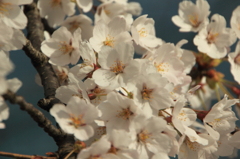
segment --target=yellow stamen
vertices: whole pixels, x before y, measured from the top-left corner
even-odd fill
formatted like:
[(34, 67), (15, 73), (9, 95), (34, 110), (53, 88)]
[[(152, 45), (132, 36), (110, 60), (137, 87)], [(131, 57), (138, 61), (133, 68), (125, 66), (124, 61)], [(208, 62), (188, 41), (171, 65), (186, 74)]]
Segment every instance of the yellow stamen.
[(59, 50), (63, 52), (63, 54), (69, 54), (71, 56), (72, 51), (74, 51), (74, 47), (72, 46), (72, 42), (71, 39), (68, 45), (65, 41), (60, 42), (60, 46)]
[(213, 33), (209, 32), (207, 38), (207, 40), (209, 44), (214, 43), (215, 43), (215, 41), (217, 37), (219, 34), (220, 33)]
[(146, 130), (141, 131), (137, 136), (138, 138), (138, 142), (141, 142), (146, 143), (147, 139), (149, 139), (151, 137), (151, 133), (150, 133)]
[(141, 36), (139, 37), (146, 37), (148, 34), (147, 30), (144, 28), (140, 28), (142, 29), (138, 30), (139, 35)]
[(129, 120), (129, 119), (134, 113), (129, 109), (131, 108), (126, 108), (124, 109), (120, 110), (122, 111), (118, 111), (119, 113), (117, 115), (118, 118), (121, 118), (125, 120)]
[(123, 61), (115, 60), (117, 61), (113, 61), (115, 62), (110, 68), (110, 70), (116, 74), (116, 75), (120, 73), (123, 73), (125, 66), (122, 62)]
[(148, 100), (152, 99), (153, 98), (152, 95), (153, 89), (148, 89), (146, 86), (146, 84), (143, 84), (143, 88), (141, 92), (142, 96), (143, 99)]
[(192, 14), (194, 15), (189, 15), (188, 17), (189, 21), (193, 27), (198, 27), (200, 23), (198, 19), (198, 15), (196, 14)]
[(75, 126), (73, 127), (77, 128), (81, 126), (84, 126), (85, 125), (85, 121), (81, 118), (83, 118), (83, 115), (80, 115), (77, 117), (71, 114), (70, 117), (71, 122), (69, 122), (69, 124)]
[(114, 47), (114, 37), (112, 37), (108, 35), (106, 38), (106, 40), (102, 43), (106, 46)]
[(0, 13), (1, 15), (5, 15), (9, 14), (9, 10), (11, 10), (12, 5), (13, 4), (9, 3), (0, 2)]

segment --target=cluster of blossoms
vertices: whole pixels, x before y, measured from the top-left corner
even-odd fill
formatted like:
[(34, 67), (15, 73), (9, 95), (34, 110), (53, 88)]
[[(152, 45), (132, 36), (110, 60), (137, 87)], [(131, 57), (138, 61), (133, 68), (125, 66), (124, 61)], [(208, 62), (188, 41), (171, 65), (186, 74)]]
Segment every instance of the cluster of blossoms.
[(5, 124), (1, 122), (9, 117), (9, 109), (2, 96), (1, 95), (5, 93), (7, 90), (11, 90), (12, 92), (16, 92), (21, 86), (22, 85), (21, 81), (16, 78), (6, 80), (6, 76), (13, 70), (14, 66), (10, 59), (9, 58), (9, 51), (12, 51), (22, 49), (23, 45), (26, 43), (26, 39), (24, 35), (20, 29), (24, 29), (26, 27), (27, 23), (27, 18), (23, 12), (19, 5), (23, 5), (27, 4), (32, 3), (32, 0), (4, 0), (0, 1), (0, 57), (1, 61), (0, 66), (0, 118), (0, 129), (5, 128)]
[[(78, 155), (77, 159), (96, 158), (114, 158), (118, 159), (127, 158), (151, 159), (175, 157), (177, 155), (181, 158), (215, 158), (232, 155), (234, 149), (239, 147), (239, 141), (235, 140), (239, 133), (234, 133), (236, 117), (231, 108), (233, 104), (240, 103), (238, 99), (228, 99), (227, 95), (208, 111), (195, 110), (187, 106), (193, 97), (194, 92), (200, 87), (199, 85), (187, 91), (192, 84), (192, 80), (189, 74), (196, 61), (193, 53), (180, 47), (188, 41), (182, 40), (177, 44), (167, 43), (155, 36), (154, 20), (143, 15), (133, 20), (132, 15), (138, 15), (141, 11), (140, 5), (136, 3), (130, 4), (123, 0), (105, 1), (97, 7), (95, 15), (95, 26), (92, 28), (92, 21), (84, 15), (70, 17), (63, 21), (65, 15), (71, 15), (75, 12), (73, 2), (58, 1), (58, 7), (59, 15), (61, 10), (62, 17), (51, 14), (56, 7), (57, 3), (53, 0), (52, 10), (46, 7), (46, 1), (40, 0), (38, 5), (42, 16), (46, 17), (51, 26), (62, 25), (55, 32), (42, 43), (41, 49), (43, 53), (49, 57), (49, 61), (56, 69), (61, 85), (56, 91), (56, 97), (65, 104), (55, 104), (50, 112), (64, 131), (74, 135), (76, 139), (84, 142), (86, 146)], [(180, 2), (179, 16), (173, 16), (173, 22), (181, 27), (180, 31), (192, 31), (200, 33), (194, 38), (194, 42), (198, 47), (199, 51), (203, 52), (214, 58), (221, 58), (227, 55), (227, 48), (236, 41), (236, 36), (234, 31), (226, 26), (225, 18), (217, 14), (213, 15), (209, 24), (208, 15), (210, 14), (208, 2), (204, 0), (197, 0), (196, 5), (189, 1)], [(79, 0), (75, 2), (85, 12), (89, 11), (92, 1), (83, 6)], [(142, 58), (134, 59), (134, 52), (142, 54)], [(73, 65), (70, 69), (69, 64)], [(200, 124), (197, 119), (201, 120)]]
[[(220, 82), (216, 87), (216, 81), (220, 79), (220, 74), (211, 70), (212, 66), (216, 66), (217, 60), (223, 58), (228, 55), (228, 59), (232, 66), (231, 71), (236, 81), (240, 84), (240, 41), (237, 45), (235, 53), (228, 54), (231, 46), (240, 36), (240, 6), (234, 10), (231, 20), (231, 28), (226, 28), (226, 21), (222, 15), (214, 14), (209, 22), (210, 7), (206, 0), (197, 0), (195, 5), (192, 1), (184, 1), (179, 4), (179, 15), (173, 16), (172, 21), (179, 27), (182, 32), (198, 32), (194, 39), (194, 43), (203, 54), (194, 54), (190, 51), (181, 48), (188, 40), (182, 40), (176, 44), (168, 43), (156, 37), (153, 19), (143, 15), (134, 20), (132, 16), (139, 16), (142, 10), (139, 3), (122, 0), (101, 0), (101, 4), (93, 10), (93, 0), (39, 0), (37, 4), (42, 18), (47, 19), (49, 25), (54, 28), (59, 27), (51, 35), (47, 35), (41, 45), (41, 51), (49, 58), (49, 62), (53, 67), (61, 85), (56, 91), (56, 97), (64, 104), (55, 104), (49, 111), (64, 132), (74, 135), (77, 141), (81, 141), (85, 145), (76, 158), (81, 159), (93, 158), (110, 159), (166, 159), (177, 156), (181, 159), (199, 158), (204, 159), (217, 158), (221, 156), (231, 156), (235, 150), (240, 148), (240, 132), (236, 127), (235, 123), (238, 119), (232, 110), (232, 106), (239, 103), (239, 99), (229, 99), (227, 94), (209, 110), (203, 110), (199, 108), (201, 104), (194, 93), (198, 90), (204, 90), (210, 94), (198, 94), (204, 102), (211, 99), (213, 90), (223, 86)], [(4, 62), (0, 64), (0, 95), (9, 89), (15, 92), (21, 84), (18, 80), (5, 80), (6, 74), (12, 70), (13, 66), (5, 52), (22, 48), (26, 41), (24, 36), (19, 29), (25, 29), (27, 19), (18, 5), (27, 4), (32, 0), (16, 1), (5, 0), (0, 2), (0, 7), (4, 7), (8, 11), (0, 10), (1, 27), (8, 30), (0, 29), (2, 39), (0, 57)], [(192, 68), (197, 65), (206, 73), (196, 80), (190, 76)], [(0, 122), (8, 117), (8, 108), (1, 97)], [(74, 15), (76, 6), (83, 12), (95, 11), (94, 27), (92, 20), (84, 14)], [(142, 55), (142, 58), (134, 58), (134, 52)], [(0, 128), (4, 128), (2, 122)], [(212, 61), (211, 65), (207, 60)]]

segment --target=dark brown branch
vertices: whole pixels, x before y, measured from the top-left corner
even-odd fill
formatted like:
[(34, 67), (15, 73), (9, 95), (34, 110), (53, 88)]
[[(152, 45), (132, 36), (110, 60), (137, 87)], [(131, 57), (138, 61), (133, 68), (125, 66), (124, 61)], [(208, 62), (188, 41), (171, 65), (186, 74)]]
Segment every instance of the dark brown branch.
[[(69, 135), (65, 133), (59, 129), (52, 125), (51, 121), (45, 117), (43, 113), (32, 105), (32, 104), (26, 102), (24, 98), (21, 96), (17, 95), (14, 93), (10, 91), (7, 91), (3, 96), (6, 101), (7, 99), (10, 103), (14, 104), (18, 104), (22, 110), (26, 111), (32, 118), (33, 120), (37, 122), (39, 126), (43, 128), (45, 132), (47, 132), (49, 136), (53, 137), (53, 138), (58, 146), (59, 147), (58, 152), (60, 159), (64, 158), (67, 154), (73, 150), (74, 145), (75, 141), (72, 135)], [(75, 159), (75, 154), (68, 158), (71, 159)]]
[(13, 158), (24, 159), (58, 159), (55, 157), (49, 157), (45, 156), (31, 155), (26, 155), (14, 153), (12, 153), (0, 151), (0, 156), (11, 157), (11, 158), (15, 157)]
[[(52, 65), (48, 63), (48, 58), (41, 52), (40, 48), (42, 43), (44, 39), (44, 33), (43, 35), (44, 29), (43, 24), (42, 24), (40, 15), (35, 2), (31, 4), (24, 7), (24, 12), (28, 19), (27, 29), (28, 33), (28, 39), (27, 43), (23, 48), (26, 54), (31, 60), (33, 65), (36, 69), (40, 76), (44, 90), (44, 94), (45, 98), (40, 100), (38, 104), (40, 107), (48, 111), (50, 110), (53, 105), (61, 102), (55, 98), (55, 93), (56, 89), (60, 86), (58, 79), (53, 70)], [(66, 156), (74, 149), (74, 145), (75, 141), (73, 135), (68, 135), (64, 133), (59, 129), (53, 129), (57, 131), (50, 132), (50, 137), (52, 135), (55, 141), (58, 146), (58, 150), (59, 158), (62, 159)], [(72, 154), (68, 159), (76, 159), (76, 154)], [(43, 121), (39, 123), (40, 126), (45, 122)], [(32, 114), (33, 119), (34, 117), (37, 114)], [(49, 128), (43, 129), (47, 132)], [(60, 130), (61, 134), (58, 134)]]
[[(42, 84), (44, 89), (44, 93), (45, 99), (39, 100), (38, 105), (43, 109), (49, 111), (50, 108), (55, 104), (60, 102), (59, 100), (55, 98), (55, 93), (56, 89), (60, 86), (59, 82), (52, 67), (48, 62), (48, 57), (42, 53), (40, 49), (41, 45), (41, 44), (44, 39), (43, 33), (44, 29), (39, 12), (35, 3), (31, 3), (33, 4), (27, 5), (25, 6), (24, 11), (28, 19), (27, 29), (28, 31), (28, 39), (26, 44), (23, 48), (26, 54), (31, 60), (34, 67), (35, 67), (41, 78)], [(50, 102), (42, 102), (42, 100), (47, 100)]]
[(58, 140), (58, 138), (63, 136), (67, 134), (63, 134), (61, 130), (52, 125), (51, 121), (45, 117), (43, 113), (32, 105), (32, 104), (26, 102), (24, 98), (21, 96), (17, 95), (14, 93), (10, 91), (7, 91), (3, 96), (6, 101), (7, 99), (10, 103), (14, 104), (18, 104), (22, 110), (26, 111), (32, 118), (33, 119), (37, 122), (40, 127), (44, 128), (45, 132), (46, 132), (52, 137), (56, 140)]

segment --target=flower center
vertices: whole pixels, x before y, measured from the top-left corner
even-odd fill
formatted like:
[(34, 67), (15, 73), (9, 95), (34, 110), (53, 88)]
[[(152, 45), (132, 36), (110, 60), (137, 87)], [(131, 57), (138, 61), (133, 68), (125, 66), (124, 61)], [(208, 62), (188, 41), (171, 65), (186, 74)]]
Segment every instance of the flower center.
[(163, 72), (168, 72), (169, 70), (170, 65), (168, 63), (164, 62), (159, 64), (156, 63), (154, 64), (158, 72), (165, 73)]
[(116, 154), (118, 150), (117, 148), (112, 145), (111, 146), (111, 147), (108, 151), (108, 153), (111, 153)]
[(147, 139), (149, 139), (150, 138), (152, 134), (147, 131), (148, 130), (144, 130), (140, 132), (137, 136), (138, 142), (141, 142), (146, 143)]
[(138, 30), (139, 35), (141, 36), (139, 37), (146, 37), (148, 33), (146, 29), (144, 28), (140, 28), (142, 29)]
[(207, 38), (208, 45), (209, 44), (214, 43), (216, 39), (219, 34), (220, 33), (216, 33), (214, 34), (210, 32), (209, 31)]
[(146, 86), (146, 84), (143, 84), (143, 88), (141, 92), (142, 96), (142, 98), (146, 100), (149, 100), (153, 97), (151, 95), (153, 91), (153, 89), (148, 89)]
[(122, 62), (123, 61), (115, 60), (117, 61), (113, 61), (115, 62), (110, 68), (110, 70), (116, 74), (116, 75), (120, 73), (123, 73), (125, 66)]
[(51, 0), (51, 6), (52, 8), (57, 7), (61, 5), (61, 0)]
[(194, 15), (189, 15), (188, 18), (189, 21), (193, 27), (198, 27), (200, 23), (198, 19), (198, 15), (196, 14), (192, 14)]
[(62, 71), (56, 70), (56, 74), (59, 79), (60, 83), (63, 84), (67, 84), (68, 80), (68, 75), (63, 69)]
[(118, 118), (121, 118), (125, 120), (129, 120), (129, 119), (134, 113), (129, 109), (131, 108), (126, 108), (124, 109), (120, 110), (122, 111), (118, 111), (119, 113), (117, 115)]
[(104, 10), (104, 11), (106, 15), (110, 15), (111, 13), (109, 10), (105, 9)]
[(196, 142), (192, 142), (188, 139), (190, 138), (186, 138), (185, 143), (187, 144), (188, 148), (192, 150), (192, 151), (196, 151), (195, 152), (199, 150), (200, 146), (200, 144)]
[(8, 14), (10, 9), (11, 9), (12, 5), (11, 3), (5, 3), (0, 1), (0, 13), (1, 15), (5, 15)]
[(69, 23), (70, 27), (69, 30), (72, 32), (76, 30), (78, 28), (79, 28), (81, 23), (77, 21), (74, 21)]
[[(222, 120), (221, 118), (216, 118), (218, 119), (215, 119), (211, 122), (206, 123), (213, 128), (214, 129), (215, 129), (220, 126), (221, 126), (223, 121)], [(225, 120), (227, 120), (226, 118)]]
[(102, 43), (106, 46), (108, 46), (113, 47), (114, 45), (114, 37), (112, 37), (108, 35), (106, 38), (106, 40)]
[(63, 54), (69, 54), (71, 57), (72, 52), (74, 49), (74, 47), (72, 45), (72, 41), (71, 39), (68, 45), (65, 41), (60, 42), (60, 46), (59, 50), (63, 52)]
[(85, 121), (81, 118), (83, 118), (83, 115), (80, 115), (77, 117), (73, 115), (70, 115), (70, 120), (69, 125), (71, 125), (75, 127), (76, 128), (81, 127), (79, 126), (84, 126), (85, 125)]
[(184, 110), (181, 110), (181, 111), (177, 117), (178, 119), (182, 121), (186, 121), (187, 119), (186, 114)]

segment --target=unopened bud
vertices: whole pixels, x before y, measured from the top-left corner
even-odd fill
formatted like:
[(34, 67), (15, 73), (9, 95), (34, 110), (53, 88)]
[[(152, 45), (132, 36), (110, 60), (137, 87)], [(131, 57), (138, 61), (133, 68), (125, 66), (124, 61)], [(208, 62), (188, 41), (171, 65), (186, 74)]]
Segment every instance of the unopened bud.
[(89, 99), (92, 100), (96, 98), (97, 97), (95, 93), (91, 93), (89, 94), (88, 95)]
[(232, 87), (231, 90), (238, 96), (240, 96), (240, 89), (236, 87)]

